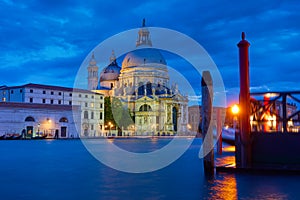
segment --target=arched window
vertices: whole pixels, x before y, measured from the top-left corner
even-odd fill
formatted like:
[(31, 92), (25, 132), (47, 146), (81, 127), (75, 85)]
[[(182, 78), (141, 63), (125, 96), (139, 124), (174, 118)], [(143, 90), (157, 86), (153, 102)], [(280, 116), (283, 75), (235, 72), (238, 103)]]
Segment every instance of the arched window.
[(33, 117), (29, 116), (27, 118), (26, 116), (25, 122), (35, 122), (35, 119)]
[(152, 109), (149, 105), (146, 104), (142, 105), (139, 109), (139, 111), (152, 111)]
[(88, 111), (84, 111), (84, 119), (88, 119)]
[(60, 122), (68, 123), (68, 119), (66, 117), (62, 117), (59, 121)]

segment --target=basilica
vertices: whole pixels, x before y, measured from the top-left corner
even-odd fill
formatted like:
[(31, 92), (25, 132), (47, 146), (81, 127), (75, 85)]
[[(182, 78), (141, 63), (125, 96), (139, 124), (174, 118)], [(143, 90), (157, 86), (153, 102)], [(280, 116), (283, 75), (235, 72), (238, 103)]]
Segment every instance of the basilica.
[[(176, 83), (171, 86), (166, 60), (163, 55), (158, 49), (152, 48), (152, 43), (149, 30), (145, 25), (145, 20), (138, 32), (138, 38), (136, 42), (136, 49), (127, 53), (123, 59), (121, 66), (119, 66), (114, 51), (110, 58), (110, 64), (103, 69), (100, 73), (100, 78), (96, 59), (93, 53), (87, 68), (88, 72), (88, 89), (98, 93), (104, 94), (106, 97), (110, 97), (112, 104), (112, 109), (114, 102), (118, 102), (127, 110), (132, 122), (125, 125), (119, 124), (117, 119), (115, 126), (121, 130), (120, 135), (132, 136), (133, 135), (141, 136), (150, 135), (181, 135), (187, 133), (188, 113), (188, 97), (181, 94)], [(121, 120), (124, 120), (124, 115)]]

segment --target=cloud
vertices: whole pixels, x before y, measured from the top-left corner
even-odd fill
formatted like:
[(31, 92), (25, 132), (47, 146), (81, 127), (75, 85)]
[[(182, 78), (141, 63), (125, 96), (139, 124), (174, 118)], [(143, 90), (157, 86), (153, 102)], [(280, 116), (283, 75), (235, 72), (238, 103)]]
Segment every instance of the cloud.
[[(179, 31), (193, 38), (203, 46), (215, 62), (222, 76), (226, 88), (230, 94), (238, 96), (238, 92), (234, 89), (239, 87), (238, 49), (236, 45), (240, 39), (241, 32), (245, 30), (247, 40), (251, 42), (250, 51), (250, 83), (252, 87), (273, 88), (284, 89), (293, 88), (298, 89), (300, 69), (298, 64), (300, 49), (300, 15), (299, 11), (300, 5), (297, 0), (284, 1), (280, 0), (269, 1), (265, 0), (244, 1), (234, 0), (227, 2), (220, 0), (190, 2), (181, 0), (143, 2), (135, 0), (130, 2), (126, 1), (119, 2), (109, 1), (50, 0), (42, 1), (35, 0), (19, 2), (10, 0), (1, 0), (0, 5), (0, 76), (2, 83), (9, 83), (29, 81), (33, 79), (43, 82), (51, 83), (57, 77), (62, 77), (76, 73), (76, 68), (93, 48), (101, 42), (111, 36), (125, 30), (140, 27), (142, 19), (146, 17), (146, 24), (150, 26), (165, 27)], [(72, 78), (67, 78), (60, 84), (72, 85)], [(192, 71), (188, 70), (181, 72), (185, 77), (189, 77)], [(169, 63), (173, 68), (176, 61), (171, 59)], [(47, 69), (44, 73), (39, 73), (40, 68)], [(192, 78), (189, 83), (198, 84)], [(19, 74), (13, 70), (18, 69)], [(15, 73), (12, 77), (10, 73)]]
[(50, 61), (56, 59), (64, 58), (65, 59), (73, 57), (75, 57), (81, 53), (82, 53), (82, 50), (76, 46), (62, 41), (61, 45), (49, 44), (48, 46), (44, 46), (42, 49), (38, 50), (33, 50), (29, 51), (23, 50), (18, 51), (8, 52), (5, 53), (0, 56), (0, 69), (5, 68), (19, 68), (28, 63), (28, 62), (35, 61), (45, 62)]

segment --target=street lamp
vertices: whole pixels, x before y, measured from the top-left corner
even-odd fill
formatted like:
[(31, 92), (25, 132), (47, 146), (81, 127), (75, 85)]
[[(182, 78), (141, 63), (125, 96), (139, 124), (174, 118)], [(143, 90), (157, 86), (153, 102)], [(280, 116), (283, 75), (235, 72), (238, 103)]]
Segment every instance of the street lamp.
[(105, 133), (107, 137), (107, 131), (106, 133), (107, 127), (107, 125), (105, 125)]
[(38, 137), (40, 133), (40, 123), (38, 123), (38, 129), (37, 133), (38, 131)]
[(237, 114), (238, 114), (240, 110), (237, 104), (234, 104), (231, 108), (231, 112), (232, 112), (234, 116), (233, 121), (233, 126), (235, 132), (236, 129), (237, 118)]
[(111, 129), (113, 126), (114, 125), (110, 122), (108, 123), (109, 127), (109, 136), (111, 136)]

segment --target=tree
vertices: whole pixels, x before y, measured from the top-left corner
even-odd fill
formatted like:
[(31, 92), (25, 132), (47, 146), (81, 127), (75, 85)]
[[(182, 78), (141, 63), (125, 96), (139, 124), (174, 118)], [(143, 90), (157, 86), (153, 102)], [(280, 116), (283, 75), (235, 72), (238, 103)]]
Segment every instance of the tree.
[(134, 124), (132, 117), (130, 114), (130, 110), (128, 109), (126, 105), (122, 104), (121, 100), (113, 97), (112, 100), (112, 104), (111, 106), (112, 110), (112, 114), (117, 126), (127, 128), (129, 125)]
[(104, 124), (108, 125), (109, 122), (113, 123), (111, 124), (116, 124), (115, 120), (114, 119), (111, 107), (111, 102), (110, 97), (105, 97), (104, 100)]

